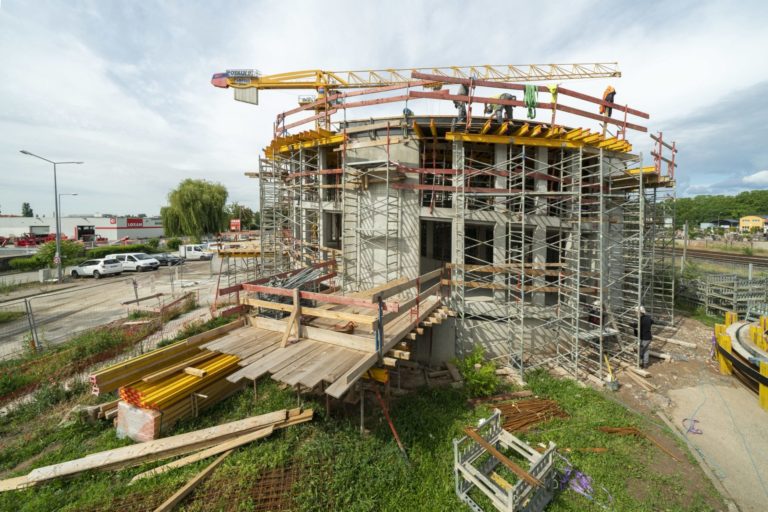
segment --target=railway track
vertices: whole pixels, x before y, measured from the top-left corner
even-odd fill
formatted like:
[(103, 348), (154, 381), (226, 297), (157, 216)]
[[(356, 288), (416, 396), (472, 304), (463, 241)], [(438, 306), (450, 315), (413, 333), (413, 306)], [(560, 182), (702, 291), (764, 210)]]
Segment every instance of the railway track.
[[(768, 256), (749, 256), (744, 254), (694, 249), (686, 249), (686, 257), (691, 258), (742, 264), (748, 264), (752, 263), (754, 265), (768, 267)], [(675, 248), (674, 253), (676, 257), (682, 257), (684, 251), (680, 248)]]

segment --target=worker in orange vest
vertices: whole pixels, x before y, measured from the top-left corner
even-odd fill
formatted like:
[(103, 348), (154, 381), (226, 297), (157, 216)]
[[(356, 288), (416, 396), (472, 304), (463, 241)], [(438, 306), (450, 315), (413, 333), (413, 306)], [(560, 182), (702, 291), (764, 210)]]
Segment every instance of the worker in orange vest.
[[(605, 90), (603, 96), (603, 100), (609, 102), (613, 103), (616, 92), (614, 88), (609, 85)], [(611, 117), (612, 113), (612, 108), (604, 105), (600, 105), (599, 112), (601, 114), (608, 115), (606, 116)]]

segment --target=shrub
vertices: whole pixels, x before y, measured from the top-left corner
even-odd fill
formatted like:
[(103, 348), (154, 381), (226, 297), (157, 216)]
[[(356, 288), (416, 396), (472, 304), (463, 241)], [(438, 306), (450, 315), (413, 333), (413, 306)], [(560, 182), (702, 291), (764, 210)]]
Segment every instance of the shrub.
[[(82, 244), (76, 241), (70, 240), (61, 240), (61, 255), (63, 264), (69, 264), (85, 255), (85, 250)], [(54, 257), (56, 252), (56, 243), (52, 241), (47, 243), (40, 247), (35, 257), (42, 264), (48, 266), (52, 266)]]
[(154, 248), (147, 244), (131, 244), (133, 245), (115, 246), (106, 246), (98, 247), (88, 250), (86, 254), (87, 258), (102, 258), (110, 254), (133, 252), (148, 253), (156, 252)]
[(31, 257), (27, 257), (17, 258), (12, 259), (9, 264), (12, 269), (20, 271), (32, 271), (47, 267), (45, 262), (40, 261), (35, 255)]
[(497, 366), (491, 361), (486, 361), (484, 355), (484, 350), (480, 345), (476, 345), (472, 353), (463, 359), (458, 359), (453, 362), (462, 374), (469, 392), (472, 397), (478, 397), (489, 396), (494, 394), (500, 382), (498, 377), (495, 372)]
[(166, 245), (169, 251), (177, 251), (182, 243), (182, 240), (178, 238), (171, 238), (166, 241)]
[(154, 250), (157, 250), (159, 246), (160, 240), (157, 238), (152, 238), (147, 241), (146, 244)]

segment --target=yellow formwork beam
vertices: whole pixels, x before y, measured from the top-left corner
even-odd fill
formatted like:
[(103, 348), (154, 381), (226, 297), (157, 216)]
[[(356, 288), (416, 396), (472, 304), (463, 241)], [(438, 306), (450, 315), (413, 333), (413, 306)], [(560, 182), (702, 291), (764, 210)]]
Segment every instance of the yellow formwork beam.
[(419, 139), (425, 138), (423, 132), (421, 128), (416, 121), (413, 121), (412, 125), (412, 129)]
[(508, 121), (505, 121), (499, 128), (496, 133), (496, 135), (505, 135), (509, 128), (510, 124)]
[(430, 131), (432, 135), (436, 140), (438, 136), (438, 135), (436, 123), (433, 117), (430, 120)]
[(531, 126), (527, 123), (525, 123), (516, 130), (513, 134), (513, 136), (525, 136), (528, 132)]
[(487, 134), (490, 130), (492, 123), (492, 122), (491, 118), (488, 118), (481, 129), (480, 134)]

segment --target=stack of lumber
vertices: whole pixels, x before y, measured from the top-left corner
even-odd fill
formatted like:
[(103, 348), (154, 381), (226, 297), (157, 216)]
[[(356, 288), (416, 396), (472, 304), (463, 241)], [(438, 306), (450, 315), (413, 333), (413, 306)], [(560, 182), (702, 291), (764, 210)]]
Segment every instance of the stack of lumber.
[(129, 437), (137, 441), (147, 441), (156, 439), (181, 419), (196, 416), (199, 411), (224, 399), (243, 387), (227, 381), (226, 377), (238, 369), (239, 357), (202, 348), (204, 344), (243, 326), (244, 320), (239, 320), (114, 365), (92, 374), (90, 378), (95, 395), (119, 390), (120, 401), (111, 402), (99, 410), (99, 417), (106, 419), (116, 419), (118, 437)]
[(233, 384), (222, 378), (199, 390), (187, 399), (183, 399), (160, 410), (143, 408), (120, 401), (114, 411), (117, 434), (119, 438), (129, 437), (135, 441), (142, 442), (156, 439), (182, 419), (194, 417), (201, 411), (225, 399), (243, 388), (243, 384)]
[(140, 381), (120, 388), (120, 396), (125, 402), (140, 407), (162, 410), (166, 407), (187, 397), (210, 384), (221, 379), (236, 369), (239, 358), (231, 355), (219, 355), (194, 366), (188, 366), (178, 369), (169, 376), (155, 382), (149, 382)]
[(94, 373), (90, 377), (93, 394), (98, 395), (114, 391), (121, 387), (142, 379), (143, 376), (156, 372), (199, 354), (199, 345), (216, 338), (232, 330), (243, 326), (245, 321), (241, 319), (225, 325), (164, 347), (152, 351), (137, 357), (111, 366)]
[(20, 489), (58, 478), (74, 476), (90, 470), (119, 470), (180, 455), (185, 455), (196, 452), (194, 456), (173, 462), (170, 469), (227, 451), (270, 434), (277, 429), (310, 421), (313, 415), (313, 410), (291, 409), (293, 410), (280, 410), (270, 413), (140, 444), (123, 447), (96, 453), (77, 459), (38, 468), (23, 476), (0, 481), (0, 492)]

